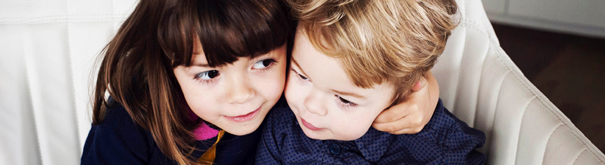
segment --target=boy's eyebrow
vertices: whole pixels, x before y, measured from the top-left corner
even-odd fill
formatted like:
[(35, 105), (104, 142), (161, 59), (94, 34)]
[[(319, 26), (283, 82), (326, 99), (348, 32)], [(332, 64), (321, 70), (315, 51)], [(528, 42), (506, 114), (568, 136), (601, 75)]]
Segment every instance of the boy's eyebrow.
[(292, 56), (291, 60), (299, 69), (304, 75), (309, 75), (304, 72), (304, 71)]
[(346, 95), (351, 96), (362, 99), (365, 99), (365, 97), (354, 93), (340, 91), (332, 89), (331, 89), (332, 91), (341, 95)]
[[(341, 95), (353, 96), (354, 97), (362, 99), (365, 99), (365, 97), (355, 93), (345, 92), (332, 89), (330, 90)], [(294, 58), (291, 58), (291, 60), (300, 70), (303, 74), (307, 75), (296, 61)]]

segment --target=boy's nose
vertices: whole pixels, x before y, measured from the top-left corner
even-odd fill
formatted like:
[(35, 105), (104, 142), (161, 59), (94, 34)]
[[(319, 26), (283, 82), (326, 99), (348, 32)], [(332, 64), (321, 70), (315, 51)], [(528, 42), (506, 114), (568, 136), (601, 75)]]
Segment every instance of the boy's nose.
[(256, 93), (254, 89), (251, 87), (249, 82), (244, 79), (238, 79), (240, 80), (235, 80), (230, 87), (226, 87), (228, 88), (227, 96), (226, 96), (228, 104), (241, 104), (245, 103), (249, 101), (254, 97)]
[(317, 115), (321, 116), (325, 116), (327, 113), (327, 111), (323, 105), (323, 100), (320, 94), (319, 93), (314, 91), (315, 92), (310, 92), (308, 96), (305, 98), (304, 103), (305, 108), (310, 112)]

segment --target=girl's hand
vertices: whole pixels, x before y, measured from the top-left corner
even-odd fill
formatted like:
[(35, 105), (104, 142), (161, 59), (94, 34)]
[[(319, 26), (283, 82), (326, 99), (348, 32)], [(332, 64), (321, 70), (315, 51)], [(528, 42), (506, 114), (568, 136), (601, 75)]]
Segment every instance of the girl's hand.
[(414, 85), (412, 89), (414, 92), (405, 101), (393, 106), (379, 114), (372, 125), (375, 129), (393, 134), (412, 134), (420, 132), (429, 121), (433, 114), (438, 102), (439, 96), (439, 88), (436, 80), (429, 70), (422, 79)]

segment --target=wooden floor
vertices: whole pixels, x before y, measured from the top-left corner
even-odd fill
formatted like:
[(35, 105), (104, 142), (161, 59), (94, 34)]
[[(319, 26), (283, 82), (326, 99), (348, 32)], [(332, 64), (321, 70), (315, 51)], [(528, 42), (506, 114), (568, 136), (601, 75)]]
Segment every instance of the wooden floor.
[(594, 38), (522, 28), (497, 24), (493, 25), (502, 47), (530, 81), (556, 105), (601, 151), (605, 152), (605, 38)]

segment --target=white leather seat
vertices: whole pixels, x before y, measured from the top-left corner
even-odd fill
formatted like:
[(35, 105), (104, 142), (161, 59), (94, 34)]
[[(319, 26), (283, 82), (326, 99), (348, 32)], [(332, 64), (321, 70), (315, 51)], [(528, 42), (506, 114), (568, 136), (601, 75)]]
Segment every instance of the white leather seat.
[(446, 49), (432, 70), (440, 86), (440, 94), (445, 106), (451, 110), (456, 116), (470, 125), (485, 132), (487, 139), (486, 144), (479, 150), (488, 155), (488, 164), (605, 164), (605, 157), (571, 122), (563, 113), (559, 110), (527, 79), (506, 54), (499, 45), (497, 38), (479, 0), (459, 0), (461, 19), (459, 26), (454, 30), (447, 44)]
[[(84, 141), (90, 128), (89, 86), (95, 57), (109, 40), (136, 3), (136, 0), (104, 1), (73, 1), (63, 0), (41, 1), (5, 1), (0, 2), (0, 164), (78, 164)], [(489, 164), (605, 164), (605, 156), (542, 94), (528, 81), (500, 47), (479, 0), (460, 0), (461, 23), (453, 33), (443, 54), (433, 71), (439, 82), (443, 103), (456, 115), (470, 125), (485, 132), (488, 139), (481, 151), (487, 154)]]
[(90, 128), (89, 82), (90, 74), (94, 63), (95, 57), (108, 42), (121, 23), (132, 11), (137, 1), (133, 0), (105, 1), (107, 0), (91, 1), (57, 0), (39, 1), (0, 0), (0, 164), (7, 165), (37, 164), (56, 165), (79, 164), (84, 141)]

